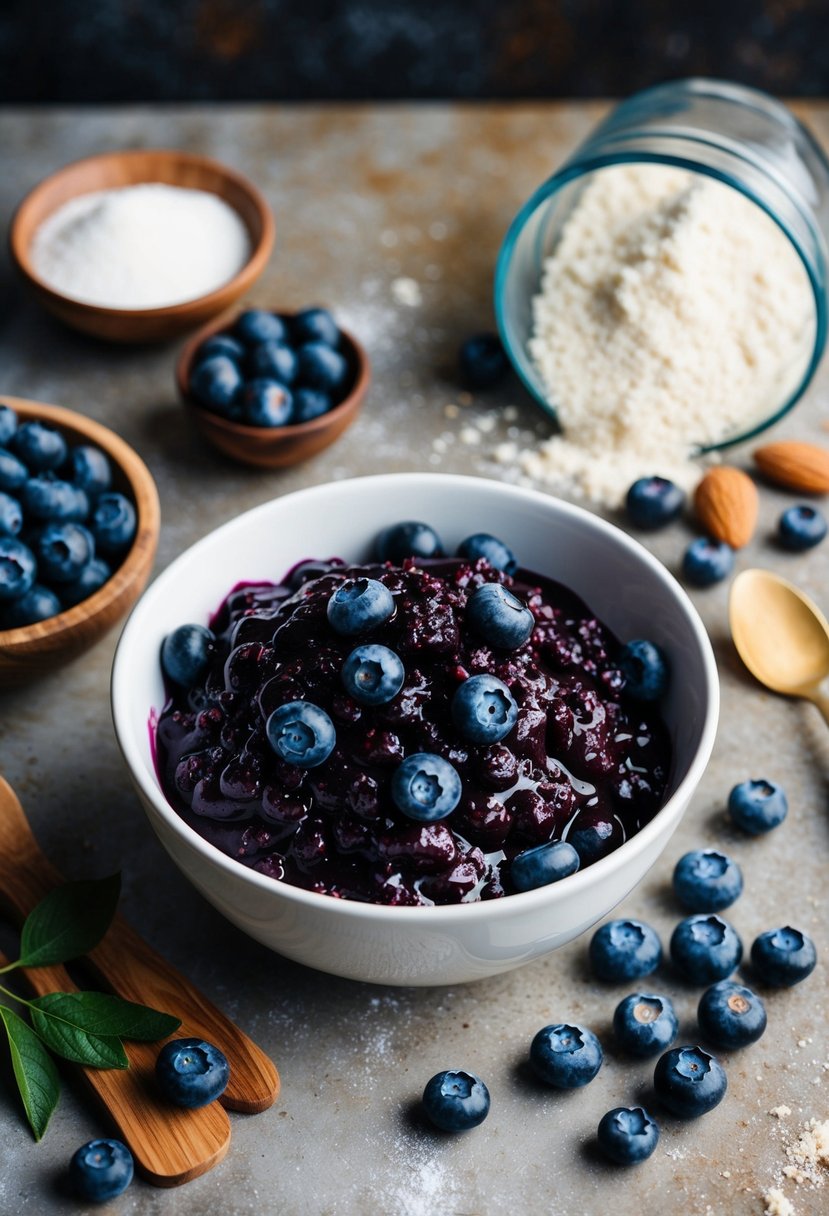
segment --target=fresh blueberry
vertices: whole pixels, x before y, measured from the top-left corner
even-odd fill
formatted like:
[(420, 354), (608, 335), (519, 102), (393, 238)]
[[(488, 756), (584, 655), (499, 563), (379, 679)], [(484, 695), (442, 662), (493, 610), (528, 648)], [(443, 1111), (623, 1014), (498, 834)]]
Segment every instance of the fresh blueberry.
[(132, 1181), (134, 1170), (133, 1158), (127, 1147), (118, 1140), (108, 1138), (89, 1141), (77, 1150), (71, 1158), (69, 1172), (72, 1188), (79, 1197), (88, 1202), (105, 1202), (123, 1193)]
[(406, 816), (421, 822), (431, 822), (445, 818), (453, 811), (459, 802), (462, 790), (461, 780), (455, 768), (440, 756), (424, 753), (416, 753), (407, 757), (396, 769), (391, 784), (391, 797), (398, 809)]
[(112, 570), (108, 563), (100, 558), (95, 558), (85, 566), (76, 580), (60, 585), (60, 600), (63, 608), (70, 608), (88, 598), (97, 591), (108, 581), (112, 574)]
[(667, 1110), (678, 1118), (689, 1119), (701, 1116), (719, 1104), (726, 1092), (727, 1080), (725, 1072), (717, 1059), (697, 1046), (684, 1046), (671, 1049), (661, 1056), (654, 1070), (654, 1088), (658, 1097)]
[(23, 511), (18, 500), (0, 490), (0, 535), (9, 536), (17, 536), (23, 525)]
[(728, 980), (722, 980), (707, 989), (701, 998), (698, 1007), (698, 1021), (701, 1032), (709, 1042), (724, 1050), (734, 1050), (748, 1045), (758, 1040), (765, 1031), (767, 1020), (764, 1003), (750, 988)]
[(731, 925), (715, 914), (700, 914), (686, 918), (675, 927), (670, 942), (670, 954), (674, 963), (692, 983), (706, 985), (728, 977), (740, 963), (743, 952), (741, 939)]
[(111, 467), (107, 456), (98, 448), (91, 445), (78, 445), (69, 454), (68, 466), (71, 481), (85, 491), (91, 497), (107, 491), (111, 484)]
[(194, 366), (218, 355), (226, 357), (238, 364), (242, 363), (245, 357), (245, 349), (242, 343), (228, 334), (215, 334), (203, 342), (198, 348), (194, 356)]
[(628, 491), (626, 499), (626, 509), (628, 517), (636, 527), (646, 530), (653, 530), (663, 527), (678, 517), (682, 510), (685, 499), (685, 493), (670, 480), (656, 476), (642, 478), (633, 483)]
[(16, 599), (27, 593), (34, 584), (37, 570), (35, 558), (30, 548), (16, 538), (0, 536), (0, 603)]
[(512, 731), (518, 716), (518, 707), (507, 685), (494, 676), (484, 674), (469, 677), (457, 688), (451, 703), (452, 718), (461, 735), (470, 742), (487, 744), (497, 742), (504, 738)]
[(169, 680), (182, 687), (188, 688), (203, 681), (216, 648), (216, 638), (212, 631), (204, 626), (196, 624), (185, 624), (178, 627), (164, 639), (161, 649), (161, 660), (162, 670)]
[(329, 412), (333, 407), (334, 403), (328, 394), (316, 389), (301, 387), (293, 392), (294, 404), (293, 423), (299, 424), (311, 421)]
[(643, 1107), (626, 1108), (619, 1107), (607, 1112), (600, 1121), (597, 1130), (597, 1142), (604, 1155), (616, 1164), (631, 1165), (644, 1161), (655, 1151), (659, 1138), (659, 1126)]
[(623, 646), (617, 663), (626, 678), (625, 691), (636, 700), (645, 701), (655, 701), (664, 696), (667, 690), (670, 674), (668, 661), (662, 649), (654, 643), (644, 639), (635, 639)]
[(706, 587), (721, 581), (729, 576), (734, 566), (734, 550), (726, 544), (706, 537), (700, 537), (691, 542), (685, 553), (682, 564), (682, 571), (688, 582), (699, 587)]
[(32, 471), (41, 472), (55, 470), (65, 461), (67, 453), (67, 444), (59, 431), (39, 421), (28, 421), (19, 425), (10, 443), (10, 447), (24, 464)]
[(603, 1054), (600, 1042), (592, 1031), (580, 1025), (552, 1024), (541, 1029), (533, 1038), (530, 1049), (530, 1064), (537, 1075), (548, 1084), (563, 1089), (579, 1088), (588, 1084), (598, 1073), (603, 1061)]
[(195, 366), (190, 377), (190, 391), (199, 403), (208, 409), (232, 419), (238, 412), (237, 398), (243, 383), (241, 372), (236, 362), (225, 355), (214, 355)]
[(473, 631), (494, 647), (511, 650), (522, 646), (531, 636), (535, 622), (532, 612), (509, 591), (498, 583), (485, 583), (474, 591), (467, 601), (466, 610), (467, 620)]
[(72, 582), (78, 579), (83, 569), (94, 558), (94, 540), (88, 529), (78, 523), (49, 523), (38, 535), (34, 548), (40, 574), (47, 582), (56, 583)]
[(493, 387), (503, 380), (508, 372), (510, 364), (498, 334), (488, 332), (472, 336), (464, 341), (459, 350), (459, 362), (461, 378), (465, 384), (474, 389), (487, 389)]
[(301, 345), (297, 351), (297, 378), (305, 386), (318, 389), (331, 394), (335, 397), (341, 396), (348, 376), (348, 363), (341, 354), (322, 342), (316, 341)]
[(0, 490), (11, 493), (16, 493), (29, 480), (29, 471), (26, 466), (15, 454), (4, 447), (0, 447)]
[(155, 1071), (158, 1084), (165, 1097), (175, 1105), (191, 1109), (205, 1106), (220, 1096), (226, 1088), (229, 1080), (229, 1066), (225, 1056), (216, 1046), (194, 1037), (171, 1040), (163, 1046), (156, 1060)]
[(511, 576), (515, 573), (518, 564), (514, 554), (503, 541), (487, 533), (476, 533), (463, 540), (458, 548), (458, 555), (474, 562), (483, 557), (493, 567)]
[(0, 620), (4, 629), (11, 629), (21, 627), (51, 618), (62, 611), (62, 603), (53, 591), (35, 582), (25, 594), (20, 597), (2, 605)]
[(135, 508), (124, 495), (117, 492), (108, 492), (100, 496), (95, 504), (90, 523), (90, 527), (96, 542), (96, 546), (105, 556), (121, 554), (130, 546), (135, 536), (137, 523)]
[(783, 512), (778, 522), (778, 538), (781, 545), (788, 550), (798, 552), (811, 549), (822, 541), (827, 533), (827, 522), (825, 516), (817, 509), (808, 505), (799, 504), (789, 508)]
[(384, 704), (392, 700), (402, 688), (405, 678), (405, 667), (398, 655), (387, 647), (375, 644), (366, 644), (357, 647), (347, 657), (343, 665), (341, 677), (346, 690), (358, 703), (372, 706)]
[(448, 1132), (460, 1132), (476, 1127), (486, 1118), (490, 1108), (490, 1096), (487, 1087), (479, 1077), (469, 1071), (442, 1071), (431, 1078), (424, 1089), (423, 1098), (423, 1108), (430, 1121), (441, 1130)]
[(340, 332), (336, 323), (328, 310), (318, 307), (310, 307), (295, 314), (291, 323), (291, 331), (294, 342), (298, 345), (314, 342), (322, 343), (335, 348), (340, 341)]
[(287, 326), (281, 317), (267, 311), (258, 309), (244, 311), (238, 318), (234, 327), (234, 335), (246, 346), (253, 346), (270, 341), (284, 343), (288, 336)]
[(634, 993), (623, 999), (616, 1008), (613, 1019), (614, 1035), (621, 1048), (632, 1055), (644, 1058), (665, 1050), (673, 1042), (678, 1030), (678, 1021), (672, 1002), (667, 996), (652, 994)]
[(286, 763), (303, 768), (313, 768), (325, 763), (336, 745), (336, 733), (334, 725), (327, 713), (317, 706), (305, 701), (294, 701), (280, 706), (271, 713), (266, 723), (266, 734), (271, 748)]
[(576, 872), (580, 865), (579, 855), (572, 845), (564, 841), (558, 840), (546, 843), (524, 851), (515, 856), (510, 867), (510, 875), (517, 891), (529, 891), (558, 881)]
[(444, 549), (438, 534), (428, 525), (418, 521), (405, 521), (394, 525), (381, 532), (376, 541), (377, 556), (380, 561), (399, 565), (408, 557), (427, 559), (443, 556)]
[(772, 987), (791, 987), (805, 979), (812, 973), (817, 961), (815, 945), (808, 935), (790, 926), (784, 926), (777, 929), (764, 932), (757, 937), (751, 946), (751, 958), (753, 966), (763, 982)]
[(16, 413), (12, 408), (7, 405), (0, 403), (0, 447), (6, 447), (17, 429), (18, 423), (18, 418)]
[(783, 822), (788, 812), (788, 800), (784, 790), (780, 785), (765, 779), (745, 780), (733, 787), (728, 797), (728, 812), (735, 824), (750, 836), (760, 835), (773, 829)]
[(327, 607), (327, 617), (332, 628), (339, 634), (350, 637), (365, 633), (389, 620), (395, 613), (395, 600), (388, 588), (378, 580), (367, 578), (345, 580), (330, 597)]
[(293, 405), (292, 395), (289, 390), (275, 380), (255, 379), (247, 382), (242, 390), (239, 398), (243, 420), (247, 425), (272, 428), (284, 426), (291, 421)]
[(20, 500), (27, 518), (40, 521), (55, 520), (69, 522), (79, 522), (87, 519), (89, 512), (89, 498), (85, 491), (69, 482), (55, 477), (50, 473), (45, 473), (29, 479), (20, 490)]
[(298, 364), (296, 352), (289, 346), (282, 343), (269, 342), (261, 344), (254, 348), (249, 357), (248, 364), (252, 377), (274, 380), (288, 387), (296, 380)]
[(673, 875), (673, 885), (675, 893), (681, 904), (691, 911), (700, 913), (717, 912), (733, 904), (742, 893), (743, 885), (742, 873), (738, 864), (726, 855), (713, 849), (691, 851), (683, 855), (676, 864)]
[(594, 973), (599, 979), (610, 982), (619, 982), (637, 979), (648, 975), (658, 967), (662, 959), (662, 947), (658, 935), (652, 927), (643, 922), (630, 919), (617, 919), (604, 924), (594, 934), (589, 945), (589, 958)]

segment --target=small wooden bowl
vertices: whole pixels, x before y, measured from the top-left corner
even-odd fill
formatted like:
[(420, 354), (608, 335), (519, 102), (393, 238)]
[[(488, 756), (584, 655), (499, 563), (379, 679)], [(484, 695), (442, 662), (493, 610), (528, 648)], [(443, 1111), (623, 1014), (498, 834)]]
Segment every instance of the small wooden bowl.
[(250, 426), (226, 419), (202, 406), (188, 390), (196, 351), (207, 338), (230, 329), (236, 318), (210, 324), (191, 337), (181, 352), (176, 369), (176, 382), (182, 401), (204, 437), (218, 450), (239, 462), (260, 468), (282, 468), (298, 463), (316, 454), (334, 442), (355, 420), (370, 382), (370, 362), (364, 348), (351, 334), (340, 328), (342, 339), (341, 352), (349, 362), (351, 386), (345, 398), (327, 413), (308, 422), (273, 428)]
[(111, 430), (80, 414), (61, 407), (4, 395), (0, 400), (14, 408), (21, 420), (37, 419), (48, 423), (61, 432), (69, 444), (90, 443), (104, 451), (112, 463), (113, 487), (129, 495), (136, 507), (137, 529), (133, 545), (110, 579), (97, 592), (68, 610), (46, 620), (12, 630), (0, 630), (0, 688), (12, 686), (46, 672), (82, 653), (102, 637), (134, 604), (148, 581), (156, 550), (160, 527), (160, 509), (156, 487), (150, 472), (135, 451)]
[[(9, 238), (12, 259), (44, 307), (68, 325), (99, 338), (122, 343), (145, 343), (167, 341), (202, 324), (229, 307), (249, 289), (266, 265), (274, 244), (275, 222), (267, 202), (254, 185), (240, 173), (211, 159), (174, 150), (138, 150), (106, 153), (71, 163), (43, 180), (22, 201), (12, 219)], [(167, 307), (140, 309), (113, 309), (80, 302), (56, 291), (36, 275), (29, 254), (34, 233), (46, 218), (71, 199), (97, 191), (144, 183), (161, 183), (215, 193), (236, 210), (248, 230), (251, 243), (251, 257), (235, 277), (216, 290), (199, 298)]]

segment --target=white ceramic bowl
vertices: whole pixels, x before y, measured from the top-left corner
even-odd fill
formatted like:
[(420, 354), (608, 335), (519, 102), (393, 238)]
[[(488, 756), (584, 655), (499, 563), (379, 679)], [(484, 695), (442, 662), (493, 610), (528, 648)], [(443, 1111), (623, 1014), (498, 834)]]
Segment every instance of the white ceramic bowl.
[[(707, 634), (688, 597), (664, 567), (628, 535), (588, 512), (542, 494), (481, 479), (431, 474), (398, 474), (335, 482), (276, 499), (222, 526), (186, 551), (150, 586), (132, 612), (117, 648), (112, 677), (112, 706), (117, 737), (139, 795), (160, 840), (182, 872), (220, 912), (249, 935), (291, 959), (336, 975), (385, 984), (434, 985), (472, 981), (520, 966), (568, 942), (606, 915), (640, 880), (661, 853), (682, 816), (707, 764), (715, 736), (719, 699), (716, 666)], [(668, 799), (654, 819), (614, 853), (555, 885), (493, 901), (448, 907), (392, 908), (335, 899), (277, 882), (234, 862), (194, 833), (167, 803), (155, 771), (147, 720), (165, 701), (158, 656), (163, 637), (182, 622), (205, 622), (235, 582), (279, 579), (295, 562), (308, 557), (366, 560), (380, 527), (411, 517), (431, 522), (450, 547), (474, 531), (492, 531), (517, 551), (521, 565), (570, 585), (622, 639), (645, 636), (659, 643), (670, 657), (674, 676), (664, 710), (675, 750)]]

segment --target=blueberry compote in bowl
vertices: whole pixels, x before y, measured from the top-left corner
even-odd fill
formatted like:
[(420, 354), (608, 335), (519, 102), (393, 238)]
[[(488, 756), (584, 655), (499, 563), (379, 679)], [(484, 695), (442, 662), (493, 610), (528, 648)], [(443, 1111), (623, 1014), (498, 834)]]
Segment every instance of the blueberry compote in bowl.
[[(588, 512), (545, 495), (476, 478), (406, 474), (350, 480), (292, 494), (250, 511), (215, 531), (178, 558), (143, 595), (121, 637), (112, 674), (113, 715), (120, 745), (152, 825), (175, 862), (212, 904), (250, 936), (298, 962), (355, 979), (399, 985), (451, 984), (494, 975), (547, 953), (591, 927), (634, 887), (663, 850), (701, 778), (713, 744), (718, 708), (717, 672), (706, 632), (680, 585), (636, 541)], [(375, 545), (383, 528), (411, 518), (429, 520), (451, 553), (471, 533), (494, 533), (517, 553), (521, 566), (510, 578), (480, 560), (418, 560), (413, 569), (377, 566)], [(659, 704), (632, 701), (617, 667), (620, 643), (643, 637), (664, 651), (672, 675)], [(165, 639), (187, 622), (212, 627), (218, 641), (211, 661), (192, 683), (164, 684), (159, 656)], [(403, 663), (401, 690), (374, 706), (349, 695), (362, 671), (352, 652), (379, 644)], [(577, 872), (558, 861), (557, 881), (520, 891), (514, 859), (547, 840), (563, 838), (579, 852)], [(488, 623), (503, 583), (534, 613), (533, 633), (492, 644)], [(353, 587), (365, 579), (381, 588), (363, 609), (376, 615), (370, 632), (352, 618)], [(495, 742), (476, 721), (480, 704), (492, 705), (504, 731)], [(392, 660), (370, 667), (393, 691), (402, 676)], [(506, 684), (509, 694), (473, 682), (478, 676)], [(292, 749), (308, 749), (305, 768), (291, 762)]]

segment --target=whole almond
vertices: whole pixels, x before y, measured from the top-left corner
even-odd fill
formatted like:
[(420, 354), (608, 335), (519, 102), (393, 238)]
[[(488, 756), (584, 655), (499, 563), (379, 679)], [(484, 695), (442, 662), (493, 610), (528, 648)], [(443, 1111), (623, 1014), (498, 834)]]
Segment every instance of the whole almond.
[(753, 454), (755, 462), (764, 476), (774, 483), (792, 490), (812, 494), (825, 494), (829, 492), (829, 450), (814, 445), (795, 441), (782, 441), (761, 446)]
[(694, 506), (698, 520), (708, 535), (737, 549), (745, 546), (751, 540), (756, 527), (758, 512), (758, 494), (755, 484), (745, 472), (731, 466), (719, 466), (709, 470), (698, 484), (694, 494)]

